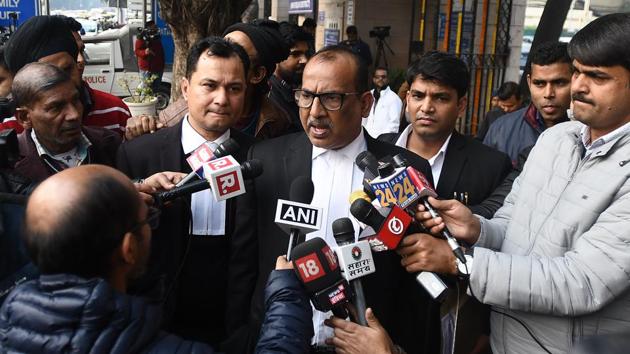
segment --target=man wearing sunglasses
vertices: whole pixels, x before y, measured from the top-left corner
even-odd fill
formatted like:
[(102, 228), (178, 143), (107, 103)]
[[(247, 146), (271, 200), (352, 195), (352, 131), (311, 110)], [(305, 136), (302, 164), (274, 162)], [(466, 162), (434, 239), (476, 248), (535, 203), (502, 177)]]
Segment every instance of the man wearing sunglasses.
[[(189, 341), (160, 331), (162, 310), (159, 302), (126, 294), (129, 284), (144, 272), (149, 257), (152, 231), (159, 219), (158, 209), (148, 208), (128, 178), (121, 173), (106, 166), (88, 165), (62, 171), (48, 179), (35, 189), (27, 204), (24, 243), (30, 256), (42, 274), (38, 279), (22, 283), (10, 294), (0, 311), (0, 352), (61, 353), (71, 351), (109, 353), (155, 352), (168, 353), (215, 353), (212, 348), (203, 343)], [(310, 321), (311, 313), (309, 302), (285, 257), (278, 257), (275, 271), (270, 275), (267, 291), (268, 312), (257, 351), (272, 352), (280, 348), (292, 353), (305, 352), (312, 332)]]
[[(348, 198), (351, 192), (362, 188), (363, 174), (354, 162), (357, 155), (363, 151), (370, 151), (377, 159), (402, 153), (419, 170), (431, 179), (430, 167), (427, 161), (414, 154), (393, 145), (375, 140), (362, 130), (362, 118), (367, 116), (373, 99), (368, 89), (368, 74), (366, 66), (357, 55), (347, 48), (333, 46), (320, 50), (307, 64), (303, 73), (302, 87), (295, 92), (301, 123), (306, 134), (301, 132), (262, 142), (250, 147), (249, 158), (261, 159), (265, 173), (245, 186), (248, 192), (237, 206), (237, 215), (246, 216), (238, 219), (235, 231), (243, 240), (249, 239), (249, 256), (243, 251), (241, 256), (258, 257), (258, 279), (243, 277), (242, 281), (250, 281), (256, 285), (253, 302), (253, 323), (260, 323), (263, 314), (262, 295), (265, 279), (273, 268), (274, 259), (287, 251), (288, 237), (274, 224), (274, 215), (278, 198), (288, 199), (291, 182), (300, 176), (309, 176), (314, 184), (313, 205), (323, 208), (325, 217), (320, 230), (306, 235), (307, 239), (321, 237), (332, 247), (337, 245), (330, 226), (336, 219), (350, 216)], [(426, 294), (409, 274), (405, 273), (400, 265), (400, 257), (393, 252), (382, 252), (374, 255), (377, 272), (363, 279), (367, 303), (382, 321), (384, 327), (394, 332), (394, 342), (401, 345), (410, 353), (433, 353), (439, 345), (439, 339), (429, 343), (425, 339), (428, 303)], [(322, 324), (332, 314), (316, 312), (313, 318), (314, 334), (311, 351), (321, 353), (335, 351), (326, 342), (333, 332)], [(438, 318), (433, 318), (432, 326), (439, 328)], [(359, 223), (353, 220), (355, 232), (360, 230)]]

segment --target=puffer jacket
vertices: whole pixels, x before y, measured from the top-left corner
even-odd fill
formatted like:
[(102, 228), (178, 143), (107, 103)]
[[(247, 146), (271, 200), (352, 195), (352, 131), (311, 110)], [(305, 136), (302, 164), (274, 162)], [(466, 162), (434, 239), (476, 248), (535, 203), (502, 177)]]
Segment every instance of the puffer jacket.
[[(582, 159), (584, 149), (579, 133), (584, 124), (577, 122), (569, 122), (557, 125), (545, 131), (538, 140), (504, 204), (492, 220), (481, 219), (481, 234), (475, 248), (470, 283), (471, 290), (479, 300), (524, 322), (551, 353), (565, 353), (583, 337), (608, 333), (630, 333), (630, 200), (630, 132), (595, 149), (589, 157)], [(491, 342), (494, 353), (539, 353), (543, 351), (517, 321), (502, 314), (492, 313)]]
[[(9, 296), (0, 310), (0, 352), (37, 353), (215, 353), (212, 348), (202, 343), (188, 341), (160, 331), (161, 311), (159, 304), (152, 303), (143, 298), (118, 293), (104, 280), (99, 278), (85, 279), (69, 274), (42, 275), (40, 278), (20, 285)], [(310, 304), (292, 271), (273, 271), (270, 277), (267, 289), (268, 312), (265, 321), (266, 332), (262, 332), (258, 353), (272, 352), (276, 348), (288, 348), (287, 352), (304, 353), (303, 347), (307, 349), (312, 332)]]

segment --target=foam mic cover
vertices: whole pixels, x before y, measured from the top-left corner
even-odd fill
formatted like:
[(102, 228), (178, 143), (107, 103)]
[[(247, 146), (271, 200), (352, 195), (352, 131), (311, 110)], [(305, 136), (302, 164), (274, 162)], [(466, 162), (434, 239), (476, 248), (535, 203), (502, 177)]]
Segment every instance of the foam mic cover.
[(348, 218), (339, 218), (332, 223), (332, 227), (333, 235), (338, 245), (345, 245), (354, 242), (355, 237), (354, 232), (354, 227), (351, 220)]
[(232, 138), (229, 138), (229, 139), (222, 143), (218, 145), (219, 146), (215, 149), (214, 154), (215, 158), (218, 158), (237, 153), (240, 148), (239, 144)]
[(380, 229), (385, 219), (372, 204), (363, 199), (357, 199), (352, 202), (350, 209), (350, 213), (358, 220), (373, 228), (376, 232)]
[(372, 172), (372, 177), (376, 175), (376, 172), (378, 168), (378, 161), (372, 153), (368, 151), (364, 151), (359, 153), (355, 159), (355, 163), (364, 173), (368, 172)]
[(245, 162), (241, 165), (241, 169), (242, 175), (244, 179), (252, 179), (257, 177), (261, 175), (263, 171), (262, 162), (257, 159), (253, 159)]
[(312, 181), (309, 177), (303, 176), (299, 176), (291, 183), (289, 195), (289, 199), (292, 201), (306, 204), (310, 204), (312, 200), (314, 192), (314, 186)]
[(351, 193), (349, 197), (349, 203), (352, 204), (355, 200), (360, 199), (362, 199), (368, 202), (371, 202), (372, 200), (368, 194), (363, 190), (356, 190)]

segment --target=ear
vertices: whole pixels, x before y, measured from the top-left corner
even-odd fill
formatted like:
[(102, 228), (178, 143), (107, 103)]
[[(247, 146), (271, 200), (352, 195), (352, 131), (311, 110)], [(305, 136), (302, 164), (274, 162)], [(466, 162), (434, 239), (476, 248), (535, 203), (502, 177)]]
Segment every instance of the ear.
[(361, 116), (364, 118), (369, 116), (369, 112), (372, 106), (373, 102), (374, 99), (372, 94), (370, 91), (366, 91), (360, 96), (361, 106)]
[(408, 113), (409, 113), (409, 102), (411, 97), (410, 92), (408, 89), (405, 96), (405, 112)]
[(531, 76), (529, 73), (527, 76), (527, 81), (528, 87), (531, 87)]
[(124, 236), (120, 248), (120, 255), (123, 262), (127, 265), (132, 266), (136, 263), (138, 258), (137, 256), (139, 248), (137, 236), (130, 232), (127, 232)]
[(462, 117), (463, 113), (464, 115), (466, 110), (467, 104), (467, 95), (463, 95), (458, 101), (458, 117)]
[(28, 124), (30, 127), (31, 122), (30, 121), (30, 117), (29, 110), (26, 108), (20, 107), (16, 109), (14, 114), (19, 123), (20, 122), (23, 125)]
[(185, 77), (183, 77), (180, 82), (180, 87), (182, 94), (182, 95), (187, 102), (188, 99), (188, 92), (190, 85), (190, 84), (187, 78)]
[(259, 66), (253, 70), (253, 75), (250, 81), (254, 85), (259, 83), (262, 82), (265, 77), (267, 73), (267, 71), (265, 67), (261, 65), (262, 66)]

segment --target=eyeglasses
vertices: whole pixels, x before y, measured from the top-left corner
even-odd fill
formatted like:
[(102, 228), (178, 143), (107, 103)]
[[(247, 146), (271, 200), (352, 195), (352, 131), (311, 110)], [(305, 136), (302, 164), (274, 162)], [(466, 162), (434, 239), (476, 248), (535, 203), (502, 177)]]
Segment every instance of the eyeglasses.
[(145, 224), (148, 224), (151, 229), (154, 230), (158, 228), (160, 219), (161, 211), (159, 208), (151, 207), (149, 207), (146, 219), (140, 222), (133, 227), (130, 231), (135, 231)]
[(307, 90), (297, 89), (294, 92), (294, 96), (298, 107), (303, 108), (311, 108), (315, 98), (319, 98), (320, 102), (326, 110), (331, 111), (336, 111), (342, 108), (345, 96), (352, 95), (360, 95), (360, 92), (343, 93), (329, 92), (316, 94)]

